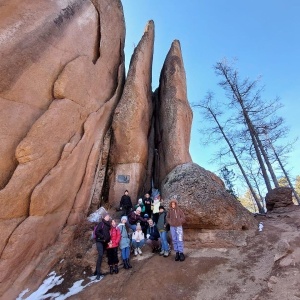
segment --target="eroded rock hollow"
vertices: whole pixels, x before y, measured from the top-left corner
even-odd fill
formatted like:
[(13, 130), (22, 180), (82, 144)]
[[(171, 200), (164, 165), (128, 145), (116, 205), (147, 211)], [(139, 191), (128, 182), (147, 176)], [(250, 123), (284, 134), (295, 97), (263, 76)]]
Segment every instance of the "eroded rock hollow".
[(132, 56), (128, 74), (125, 81), (124, 54), (125, 25), (121, 1), (117, 0), (74, 0), (34, 1), (4, 0), (0, 14), (0, 44), (1, 50), (0, 71), (0, 248), (0, 294), (7, 299), (18, 294), (27, 284), (37, 285), (53, 266), (72, 238), (73, 231), (87, 215), (88, 211), (108, 203), (111, 207), (116, 208), (125, 189), (129, 189), (133, 201), (154, 187), (160, 189), (163, 197), (167, 200), (176, 193), (182, 207), (189, 213), (187, 228), (245, 229), (253, 227), (255, 222), (250, 214), (225, 191), (220, 179), (192, 163), (189, 148), (192, 113), (187, 97), (185, 73), (179, 41), (174, 41), (167, 56), (162, 70), (158, 89), (153, 94), (151, 84), (154, 41), (154, 22), (149, 20), (143, 35)]

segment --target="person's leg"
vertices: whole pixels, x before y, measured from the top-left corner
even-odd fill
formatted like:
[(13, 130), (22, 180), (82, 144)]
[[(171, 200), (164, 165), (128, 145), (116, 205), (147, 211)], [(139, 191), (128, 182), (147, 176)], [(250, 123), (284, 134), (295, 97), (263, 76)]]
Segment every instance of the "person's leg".
[(138, 255), (138, 251), (137, 250), (139, 244), (140, 243), (135, 241), (137, 240), (132, 240), (132, 246), (134, 250), (134, 254), (135, 256)]
[(138, 246), (138, 242), (135, 242), (137, 241), (133, 239), (132, 242), (132, 246), (135, 250)]
[(112, 248), (113, 255), (112, 256), (113, 260), (113, 264), (117, 264), (119, 263), (118, 254), (118, 247), (113, 247), (115, 248)]
[(118, 256), (118, 247), (113, 247), (115, 248), (112, 248), (113, 255), (114, 271), (117, 275), (118, 271), (119, 273), (118, 266), (119, 261)]
[(142, 248), (143, 247), (145, 243), (145, 239), (144, 239), (139, 242), (139, 246), (137, 247)]
[(129, 259), (130, 255), (130, 247), (126, 247), (125, 249), (124, 247), (125, 253), (125, 259)]
[(129, 248), (127, 247), (122, 249), (121, 250), (121, 256), (123, 260), (128, 258), (127, 255), (127, 250), (125, 250)]
[(98, 256), (96, 266), (97, 279), (99, 279), (102, 274), (101, 271), (101, 267), (103, 255), (104, 249), (103, 244), (100, 242), (96, 242), (97, 252), (98, 250)]
[(162, 251), (167, 251), (169, 250), (167, 239), (167, 233), (166, 231), (162, 231), (161, 233), (160, 231), (161, 245)]
[(130, 258), (129, 260), (130, 256), (130, 247), (125, 248), (126, 250), (126, 261), (128, 268), (132, 268), (131, 264), (130, 263)]
[(177, 242), (178, 244), (176, 229), (178, 227), (170, 226), (170, 229), (172, 240), (174, 251), (178, 252), (179, 250), (178, 251), (178, 246)]
[(129, 223), (127, 223), (130, 229), (132, 229), (133, 232), (137, 231), (136, 230), (136, 226), (134, 223), (133, 225), (128, 222)]
[(184, 261), (185, 259), (185, 257), (183, 253), (184, 249), (183, 234), (183, 230), (182, 226), (178, 226), (177, 228), (176, 226), (177, 238), (178, 236), (178, 241), (177, 245), (178, 243), (179, 259), (180, 261)]
[(113, 267), (114, 261), (114, 257), (113, 250), (112, 248), (108, 248), (107, 251), (107, 255), (109, 268), (110, 270), (110, 274), (113, 274), (114, 270)]
[(108, 248), (107, 251), (108, 265), (112, 265), (114, 263), (113, 259), (114, 261), (113, 252), (112, 248)]
[(177, 228), (176, 226), (177, 240), (177, 246), (178, 252), (183, 253), (184, 249), (183, 234), (183, 230), (182, 226), (178, 226)]
[(142, 254), (142, 250), (141, 249), (144, 245), (145, 244), (145, 240), (141, 240), (140, 242), (137, 242), (137, 253), (141, 255)]
[(172, 238), (173, 246), (174, 250), (176, 251), (175, 260), (175, 261), (179, 261), (180, 259), (180, 254), (178, 244), (178, 240), (177, 227), (171, 226), (170, 229)]

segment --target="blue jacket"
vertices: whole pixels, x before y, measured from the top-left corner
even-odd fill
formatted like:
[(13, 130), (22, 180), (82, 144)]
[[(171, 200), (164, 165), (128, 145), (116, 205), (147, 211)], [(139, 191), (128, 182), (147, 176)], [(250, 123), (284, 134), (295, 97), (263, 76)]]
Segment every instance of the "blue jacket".
[(128, 231), (127, 233), (126, 225), (121, 223), (121, 224), (118, 225), (119, 228), (121, 233), (121, 238), (119, 246), (120, 246), (120, 249), (124, 249), (125, 248), (130, 247), (130, 240), (128, 236)]

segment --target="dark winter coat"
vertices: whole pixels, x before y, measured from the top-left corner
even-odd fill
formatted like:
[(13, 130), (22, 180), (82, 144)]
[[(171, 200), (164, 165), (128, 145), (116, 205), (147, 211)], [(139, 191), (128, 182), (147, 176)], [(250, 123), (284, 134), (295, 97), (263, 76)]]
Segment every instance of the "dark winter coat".
[(152, 240), (157, 240), (161, 237), (160, 236), (159, 232), (155, 224), (153, 226), (149, 226), (147, 230), (147, 235), (148, 233), (150, 235), (149, 239)]
[[(173, 227), (182, 226), (183, 223), (185, 223), (185, 216), (182, 210), (178, 207), (178, 203), (177, 200), (172, 199), (169, 205), (169, 208), (170, 206), (166, 219), (168, 224)], [(172, 202), (175, 202), (175, 208), (173, 209), (171, 205)]]
[(110, 233), (110, 229), (111, 225), (110, 222), (103, 219), (98, 225), (95, 232), (96, 236), (96, 242), (108, 243), (111, 239)]
[(136, 223), (139, 222), (147, 222), (147, 220), (143, 218), (139, 215), (136, 214), (135, 211), (133, 211), (129, 214), (128, 219), (129, 224), (134, 225), (138, 224)]
[(145, 209), (147, 213), (151, 212), (151, 206), (153, 203), (153, 199), (151, 197), (147, 198), (145, 197), (143, 200), (144, 206), (145, 204)]
[(126, 195), (123, 195), (121, 198), (120, 203), (120, 207), (128, 208), (132, 208), (133, 207), (132, 202), (130, 196)]
[(159, 232), (162, 231), (166, 231), (166, 211), (163, 211), (163, 212), (159, 214), (159, 216), (158, 221), (156, 225)]

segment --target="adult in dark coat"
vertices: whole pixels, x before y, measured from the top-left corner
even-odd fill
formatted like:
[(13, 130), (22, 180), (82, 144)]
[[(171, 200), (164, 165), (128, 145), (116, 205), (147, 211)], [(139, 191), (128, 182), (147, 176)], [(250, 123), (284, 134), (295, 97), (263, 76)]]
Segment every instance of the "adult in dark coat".
[(136, 229), (137, 223), (143, 224), (147, 222), (147, 219), (141, 217), (141, 209), (139, 206), (136, 210), (131, 212), (128, 216), (128, 224), (129, 228), (131, 228), (134, 232)]
[(111, 226), (110, 221), (110, 216), (109, 214), (105, 214), (102, 219), (102, 220), (98, 225), (95, 231), (96, 239), (96, 245), (98, 253), (98, 256), (96, 266), (96, 279), (99, 280), (101, 275), (102, 276), (104, 275), (101, 271), (102, 258), (103, 258), (104, 251), (107, 247), (107, 246), (111, 239), (110, 234), (110, 230)]
[(120, 209), (123, 210), (124, 214), (124, 215), (128, 216), (128, 215), (132, 210), (133, 207), (131, 199), (129, 195), (129, 194), (128, 190), (125, 190), (124, 194), (121, 198), (120, 203)]
[(144, 199), (143, 197), (143, 202), (145, 206), (145, 214), (147, 214), (151, 219), (152, 214), (152, 210), (151, 207), (153, 204), (153, 199), (151, 198), (149, 193), (146, 193)]
[(160, 248), (160, 239), (159, 241), (160, 235), (156, 225), (155, 224), (152, 219), (149, 219), (148, 222), (149, 226), (147, 230), (147, 236), (146, 234), (147, 239), (146, 243), (151, 247), (153, 253), (158, 252)]

